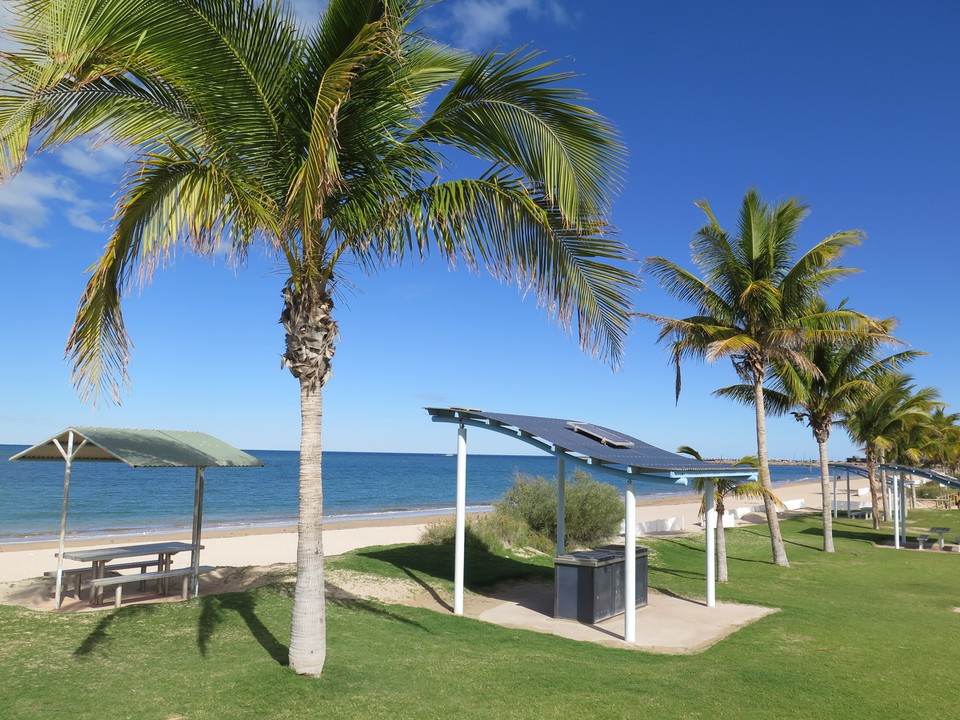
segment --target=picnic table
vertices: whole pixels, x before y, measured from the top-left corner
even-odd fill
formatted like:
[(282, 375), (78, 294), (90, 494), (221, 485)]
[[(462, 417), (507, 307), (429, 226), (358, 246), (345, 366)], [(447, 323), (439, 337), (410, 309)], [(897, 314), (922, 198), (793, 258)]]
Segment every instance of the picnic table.
[(945, 538), (946, 534), (950, 532), (951, 528), (947, 527), (934, 527), (929, 529), (929, 533), (936, 534), (939, 536), (939, 549), (943, 551), (945, 544)]
[[(182, 542), (163, 542), (137, 545), (115, 546), (94, 549), (68, 550), (63, 553), (63, 558), (92, 564), (89, 568), (71, 569), (72, 572), (82, 572), (88, 570), (92, 572), (90, 605), (102, 603), (103, 585), (130, 582), (144, 582), (151, 579), (157, 579), (159, 592), (166, 594), (167, 588), (166, 584), (169, 578), (180, 575), (187, 576), (192, 574), (192, 568), (172, 570), (172, 557), (181, 552), (190, 552), (204, 547)], [(106, 570), (141, 567), (141, 574), (107, 579)], [(106, 566), (111, 560), (155, 556), (156, 560), (137, 561), (118, 566)], [(157, 565), (157, 572), (146, 572), (146, 567)], [(78, 574), (77, 589), (79, 594), (80, 585)]]

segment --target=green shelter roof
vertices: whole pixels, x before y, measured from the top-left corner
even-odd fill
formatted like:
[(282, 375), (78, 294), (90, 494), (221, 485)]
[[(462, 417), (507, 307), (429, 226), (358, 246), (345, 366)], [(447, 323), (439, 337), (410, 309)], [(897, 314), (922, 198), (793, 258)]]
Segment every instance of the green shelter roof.
[(132, 467), (251, 467), (264, 465), (258, 459), (212, 436), (202, 432), (167, 430), (145, 430), (91, 427), (70, 427), (34, 446), (14, 455), (10, 460), (40, 460), (63, 461), (71, 431), (74, 435), (74, 453), (71, 461), (120, 461)]

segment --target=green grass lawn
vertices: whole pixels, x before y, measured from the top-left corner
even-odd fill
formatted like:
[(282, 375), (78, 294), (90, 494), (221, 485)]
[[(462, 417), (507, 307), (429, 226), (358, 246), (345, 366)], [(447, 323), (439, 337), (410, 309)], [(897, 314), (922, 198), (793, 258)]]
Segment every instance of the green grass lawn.
[[(782, 523), (792, 568), (773, 567), (765, 527), (750, 527), (728, 532), (731, 582), (718, 588), (719, 600), (768, 605), (782, 609), (695, 656), (667, 656), (601, 647), (412, 608), (364, 602), (331, 602), (328, 615), (329, 656), (322, 680), (298, 678), (284, 666), (291, 610), (291, 588), (282, 585), (188, 601), (65, 616), (0, 606), (0, 718), (115, 718), (200, 720), (210, 718), (731, 718), (952, 718), (958, 714), (957, 664), (960, 648), (960, 553), (901, 551), (874, 547), (869, 521), (836, 520), (837, 554), (823, 555), (817, 517), (803, 517)], [(451, 548), (408, 546), (361, 551), (332, 561), (333, 566), (415, 580), (443, 593), (450, 588), (453, 562)], [(702, 536), (650, 542), (650, 587), (700, 598), (704, 593)], [(468, 552), (468, 586), (475, 589), (504, 577), (551, 574), (544, 561), (488, 556)], [(913, 511), (909, 534), (940, 524), (960, 529), (960, 512)]]

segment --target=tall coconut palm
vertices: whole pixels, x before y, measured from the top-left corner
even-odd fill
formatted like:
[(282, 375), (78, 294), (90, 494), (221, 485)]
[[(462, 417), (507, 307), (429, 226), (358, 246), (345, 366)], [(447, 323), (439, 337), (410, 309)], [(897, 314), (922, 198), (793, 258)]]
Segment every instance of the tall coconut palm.
[[(582, 94), (566, 86), (570, 74), (554, 72), (534, 54), (470, 54), (436, 44), (411, 26), (421, 4), (413, 0), (330, 0), (316, 27), (301, 28), (276, 0), (24, 0), (15, 4), (9, 35), (20, 46), (0, 64), (0, 178), (19, 169), (33, 140), (39, 149), (54, 148), (93, 132), (130, 148), (131, 159), (104, 254), (92, 269), (67, 346), (82, 396), (118, 395), (125, 381), (130, 347), (121, 312), (121, 299), (138, 275), (147, 275), (179, 246), (204, 255), (223, 249), (239, 260), (257, 243), (276, 256), (285, 274), (281, 319), (287, 335), (283, 363), (299, 381), (301, 411), (299, 544), (289, 661), (296, 673), (319, 676), (326, 656), (322, 529), (322, 389), (329, 378), (338, 330), (333, 313), (335, 293), (345, 262), (369, 271), (427, 251), (533, 289), (564, 325), (574, 323), (584, 348), (617, 363), (628, 324), (628, 294), (635, 286), (634, 275), (617, 263), (629, 257), (626, 246), (613, 238), (606, 221), (622, 164), (622, 147), (610, 125), (582, 103)], [(475, 177), (451, 167), (463, 153), (487, 169)]]
[[(717, 568), (717, 581), (728, 582), (728, 567), (723, 520), (727, 498), (744, 499), (770, 497), (778, 507), (784, 505), (777, 496), (769, 492), (758, 482), (739, 483), (735, 480), (727, 477), (703, 478), (694, 478), (694, 487), (697, 492), (703, 494), (700, 511), (701, 517), (706, 513), (706, 481), (712, 481), (714, 489), (714, 503), (718, 521), (715, 529)], [(689, 455), (703, 462), (703, 459), (697, 450), (689, 446), (680, 446), (675, 452)], [(735, 466), (757, 467), (758, 463), (756, 456), (747, 456), (735, 462)]]
[[(837, 310), (821, 313), (812, 312), (811, 303), (831, 284), (856, 270), (834, 264), (846, 248), (859, 243), (863, 234), (858, 230), (842, 231), (828, 237), (797, 257), (796, 234), (808, 208), (793, 198), (770, 207), (751, 189), (742, 200), (736, 235), (723, 230), (706, 200), (696, 203), (709, 220), (696, 234), (692, 244), (693, 260), (701, 272), (702, 278), (663, 257), (647, 258), (646, 267), (673, 296), (696, 307), (695, 315), (678, 319), (639, 313), (662, 327), (657, 341), (669, 341), (676, 370), (676, 394), (679, 399), (681, 360), (690, 357), (714, 361), (725, 356), (731, 359), (739, 378), (752, 387), (755, 412), (759, 478), (764, 488), (772, 492), (769, 470), (763, 388), (770, 363), (791, 358), (799, 360), (799, 350), (805, 342), (838, 338), (865, 319), (853, 311)], [(773, 560), (778, 565), (789, 566), (774, 502), (765, 496), (764, 501), (770, 532)]]
[(863, 446), (866, 457), (871, 495), (873, 526), (877, 530), (886, 504), (877, 466), (885, 461), (886, 453), (893, 451), (900, 442), (900, 459), (913, 463), (916, 458), (914, 451), (903, 443), (913, 426), (930, 423), (930, 411), (941, 405), (938, 391), (930, 386), (916, 389), (911, 376), (898, 371), (881, 374), (875, 381), (877, 391), (844, 414), (844, 423), (848, 433), (853, 440)]
[[(827, 444), (833, 426), (844, 412), (862, 402), (876, 390), (872, 380), (921, 354), (917, 351), (907, 350), (882, 358), (877, 358), (877, 351), (882, 342), (895, 342), (891, 334), (896, 322), (891, 318), (877, 322), (877, 331), (853, 334), (842, 341), (811, 343), (801, 348), (799, 356), (801, 362), (796, 362), (797, 357), (773, 363), (771, 370), (771, 387), (764, 390), (765, 406), (773, 414), (792, 412), (797, 421), (804, 422), (810, 427), (818, 448), (822, 498), (823, 548), (824, 552), (834, 552), (830, 498), (830, 476)], [(716, 394), (751, 404), (753, 397), (752, 386), (739, 385), (720, 389)], [(816, 299), (812, 309), (814, 313), (825, 313), (828, 309), (823, 299)]]

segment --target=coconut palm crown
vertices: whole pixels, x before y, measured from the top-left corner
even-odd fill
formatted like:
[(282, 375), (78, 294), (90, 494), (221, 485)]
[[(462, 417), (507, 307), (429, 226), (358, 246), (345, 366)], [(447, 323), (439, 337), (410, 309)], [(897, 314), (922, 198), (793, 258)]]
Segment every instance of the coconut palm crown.
[[(770, 363), (782, 360), (803, 361), (800, 350), (806, 342), (835, 340), (869, 319), (850, 310), (812, 311), (814, 298), (820, 297), (827, 287), (856, 270), (835, 264), (845, 250), (859, 243), (864, 234), (856, 229), (834, 233), (799, 255), (796, 236), (808, 208), (794, 198), (769, 207), (753, 189), (742, 200), (736, 234), (723, 230), (706, 200), (696, 203), (709, 220), (695, 235), (692, 245), (693, 262), (701, 272), (700, 276), (662, 257), (647, 258), (646, 268), (672, 296), (695, 307), (695, 314), (684, 318), (638, 314), (660, 325), (659, 342), (669, 341), (676, 372), (676, 394), (679, 399), (681, 384), (681, 361), (689, 357), (712, 362), (723, 357), (730, 358), (739, 377), (753, 388), (760, 481), (768, 491), (772, 491), (767, 452), (763, 386)], [(766, 495), (764, 501), (770, 530), (773, 559), (777, 565), (789, 565), (774, 504)]]
[[(873, 380), (924, 353), (913, 350), (905, 350), (880, 358), (877, 352), (883, 344), (899, 343), (891, 334), (896, 324), (893, 318), (875, 321), (875, 332), (852, 333), (841, 341), (815, 342), (803, 346), (800, 351), (801, 363), (794, 358), (775, 362), (771, 365), (770, 386), (764, 388), (765, 408), (772, 414), (792, 413), (798, 422), (805, 422), (810, 428), (818, 447), (820, 469), (824, 552), (834, 552), (830, 500), (830, 475), (827, 445), (833, 425), (838, 422), (841, 415), (864, 401), (877, 390)], [(748, 404), (753, 404), (753, 387), (743, 384), (720, 389), (714, 394)], [(819, 298), (814, 301), (813, 313), (824, 313), (827, 309), (826, 303)], [(843, 301), (838, 308), (847, 309)]]
[[(338, 331), (332, 307), (345, 261), (368, 271), (430, 252), (532, 290), (565, 327), (574, 326), (584, 349), (618, 364), (628, 326), (628, 296), (637, 284), (622, 262), (631, 255), (606, 220), (622, 169), (623, 148), (610, 124), (583, 103), (583, 94), (565, 84), (571, 78), (529, 52), (471, 54), (440, 45), (412, 27), (421, 5), (410, 0), (330, 0), (315, 27), (299, 27), (284, 6), (273, 0), (18, 0), (6, 31), (16, 50), (0, 55), (0, 179), (12, 176), (33, 150), (49, 150), (90, 134), (128, 147), (131, 157), (103, 255), (93, 267), (66, 348), (82, 396), (121, 398), (131, 348), (120, 308), (123, 295), (181, 248), (204, 255), (223, 251), (239, 261), (256, 245), (276, 257), (285, 276), (281, 319), (287, 335), (282, 362), (299, 381), (301, 394), (300, 543), (289, 663), (300, 674), (319, 675), (326, 655), (323, 591), (321, 432), (323, 384), (329, 379)], [(453, 168), (460, 156), (473, 158), (467, 168), (483, 168), (476, 176)]]

